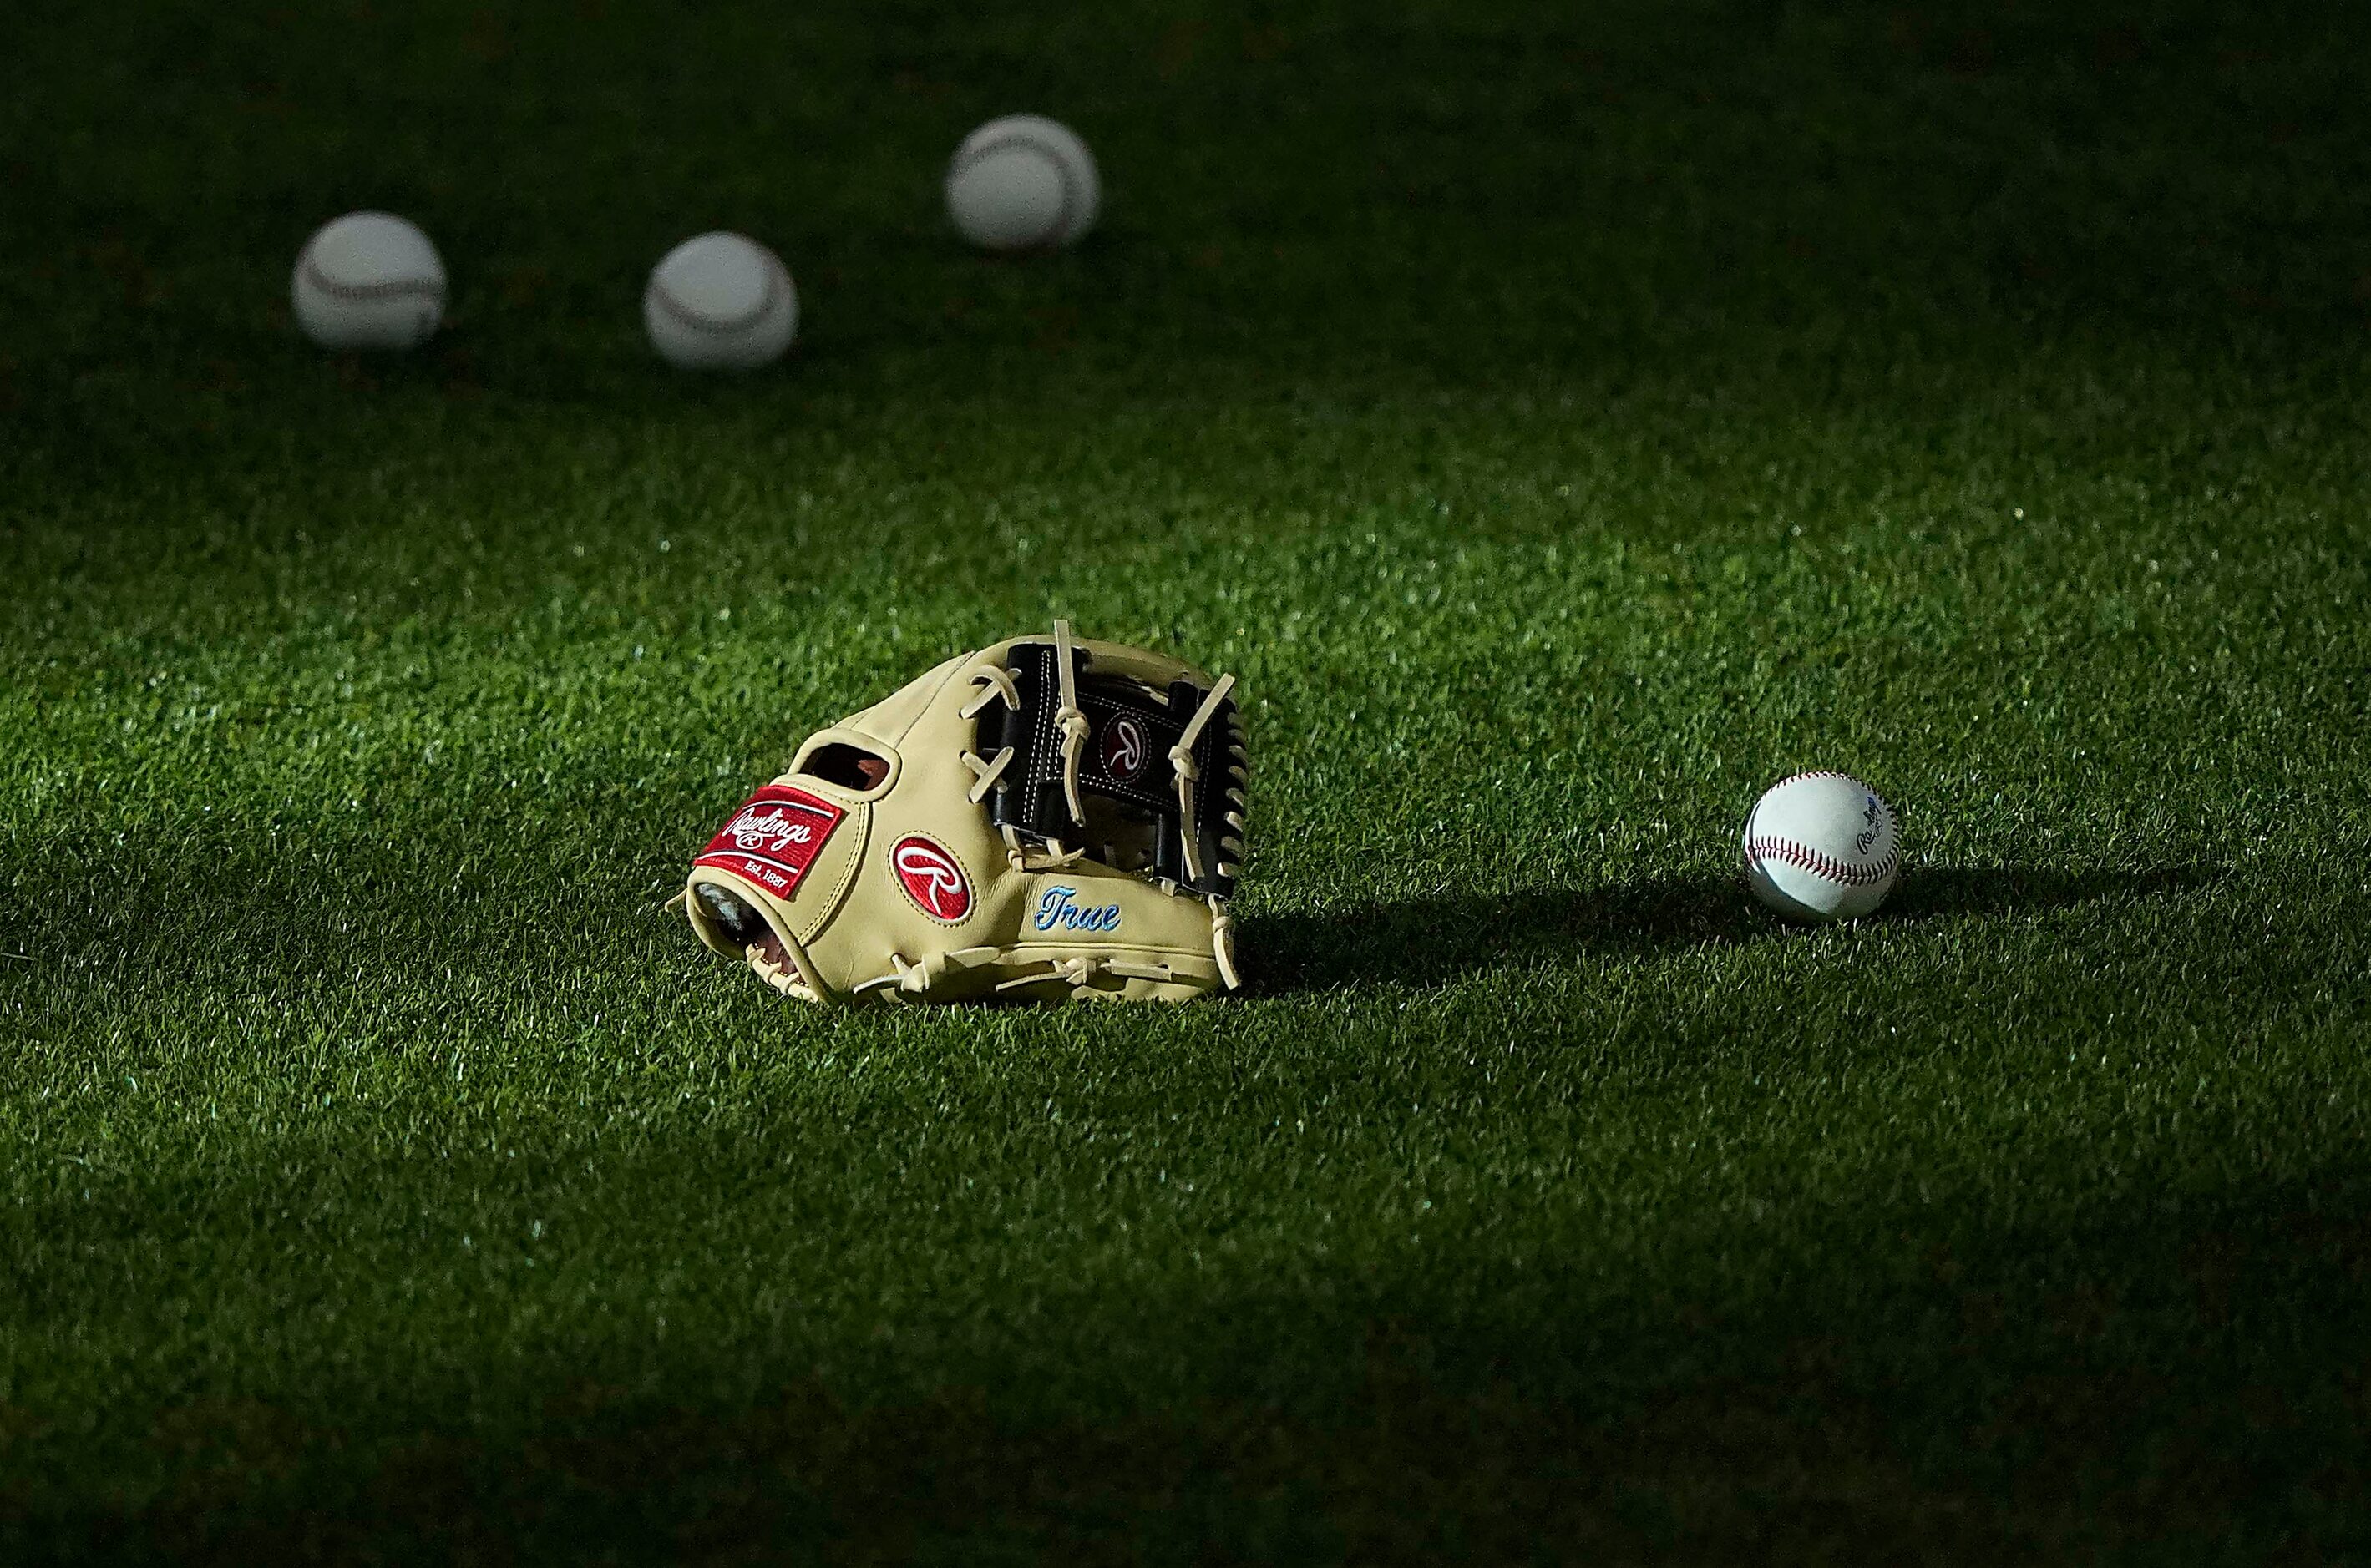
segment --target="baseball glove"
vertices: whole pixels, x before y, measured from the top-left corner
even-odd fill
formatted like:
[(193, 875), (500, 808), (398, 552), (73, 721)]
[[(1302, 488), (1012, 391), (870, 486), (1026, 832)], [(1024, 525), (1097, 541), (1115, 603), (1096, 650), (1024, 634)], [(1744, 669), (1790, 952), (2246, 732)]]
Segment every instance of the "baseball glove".
[(805, 1000), (1155, 998), (1184, 1001), (1238, 983), (1227, 905), (1243, 858), (1246, 756), (1230, 676), (1217, 680), (1160, 653), (1072, 637), (1068, 621), (1056, 621), (1052, 637), (1017, 637), (943, 663), (873, 707), (806, 739), (787, 771), (741, 805), (694, 861), (679, 904), (702, 943), (747, 964), (779, 992)]

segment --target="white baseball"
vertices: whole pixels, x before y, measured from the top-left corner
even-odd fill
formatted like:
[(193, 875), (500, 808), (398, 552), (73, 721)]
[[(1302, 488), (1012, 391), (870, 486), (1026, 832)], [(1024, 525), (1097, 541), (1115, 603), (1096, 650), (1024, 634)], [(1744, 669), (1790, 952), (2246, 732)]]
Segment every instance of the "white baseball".
[(711, 232), (686, 240), (664, 256), (650, 275), (643, 299), (644, 324), (653, 349), (670, 363), (683, 369), (751, 369), (769, 363), (783, 354), (795, 335), (799, 312), (795, 286), (780, 259), (763, 244), (734, 232)]
[(992, 251), (1013, 251), (1058, 248), (1074, 243), (1092, 228), (1100, 207), (1100, 180), (1095, 162), (1084, 143), (1066, 126), (1042, 116), (1023, 113), (990, 121), (969, 134), (958, 147), (946, 172), (945, 195), (950, 216), (967, 241)]
[(1901, 832), (1893, 810), (1874, 791), (1845, 774), (1810, 771), (1783, 780), (1762, 795), (1747, 820), (1742, 836), (1745, 879), (1756, 897), (1768, 907), (1793, 919), (1827, 920), (1862, 917), (1879, 908), (1894, 882), (1900, 863)]
[(306, 337), (323, 348), (399, 350), (416, 346), (434, 333), (441, 320), (446, 288), (446, 273), (434, 246), (418, 226), (399, 215), (365, 211), (342, 215), (316, 231), (299, 253), (291, 282), (292, 305)]

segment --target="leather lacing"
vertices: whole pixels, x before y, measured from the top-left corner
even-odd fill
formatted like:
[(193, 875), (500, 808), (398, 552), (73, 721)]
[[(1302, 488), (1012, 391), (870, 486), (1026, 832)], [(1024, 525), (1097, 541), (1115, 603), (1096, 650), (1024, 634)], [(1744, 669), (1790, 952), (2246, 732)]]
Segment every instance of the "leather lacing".
[[(1020, 951), (989, 946), (929, 955), (916, 963), (894, 951), (889, 955), (893, 972), (858, 984), (853, 989), (858, 994), (878, 991), (894, 1000), (908, 996), (926, 997), (940, 983), (954, 974), (985, 965), (1000, 964)], [(1155, 961), (1081, 955), (1047, 961), (1045, 973), (1019, 976), (998, 983), (993, 989), (997, 995), (1050, 983), (1065, 983), (1076, 989), (1087, 987), (1099, 974), (1165, 983), (1176, 978), (1176, 971), (1169, 964)], [(792, 994), (808, 995), (802, 986)]]
[[(1079, 790), (1079, 774), (1092, 726), (1077, 702), (1073, 635), (1068, 619), (1057, 619), (1054, 628), (1058, 686), (1056, 722), (1061, 732), (1064, 795), (1072, 823), (1083, 829), (1086, 818)], [(1195, 824), (1195, 789), (1200, 778), (1192, 750), (1236, 683), (1230, 674), (1219, 680), (1199, 705), (1169, 755), (1179, 801), (1181, 847), (1189, 881), (1200, 882), (1205, 876)], [(892, 972), (860, 984), (854, 990), (924, 995), (949, 974), (1000, 961), (1015, 949), (977, 948), (911, 962), (892, 951)], [(1175, 977), (1172, 966), (1158, 962), (1084, 956), (1048, 961), (1047, 972), (1000, 982), (998, 993), (1055, 982), (1085, 988), (1099, 974), (1166, 982)], [(1237, 876), (1243, 856), (1247, 755), (1239, 726), (1230, 721), (1226, 832), (1220, 838), (1220, 875)], [(1019, 874), (1059, 870), (1085, 858), (1086, 847), (1066, 847), (1059, 837), (1049, 837), (1042, 847), (1028, 843), (1009, 824), (1001, 829), (1010, 867)], [(985, 663), (971, 669), (967, 679), (977, 688), (958, 711), (969, 721), (994, 702), (1016, 711), (1022, 707), (1015, 670)], [(1241, 986), (1232, 953), (1233, 923), (1221, 895), (1204, 895), (1210, 911), (1213, 953), (1222, 981), (1232, 989)], [(1008, 744), (988, 758), (967, 746), (958, 755), (975, 780), (966, 796), (974, 805), (983, 801), (1011, 766), (1015, 751)]]
[[(762, 944), (754, 942), (744, 945), (743, 955), (749, 967), (766, 984), (787, 997), (820, 1004), (825, 998), (805, 979), (793, 963), (777, 962), (767, 954)], [(672, 915), (685, 910), (689, 902), (689, 892), (686, 890), (676, 894), (663, 905), (664, 911)]]
[(760, 944), (751, 943), (745, 948), (744, 956), (753, 972), (768, 985), (787, 997), (804, 1001), (819, 1002), (823, 999), (808, 986), (792, 965), (777, 963), (768, 957)]

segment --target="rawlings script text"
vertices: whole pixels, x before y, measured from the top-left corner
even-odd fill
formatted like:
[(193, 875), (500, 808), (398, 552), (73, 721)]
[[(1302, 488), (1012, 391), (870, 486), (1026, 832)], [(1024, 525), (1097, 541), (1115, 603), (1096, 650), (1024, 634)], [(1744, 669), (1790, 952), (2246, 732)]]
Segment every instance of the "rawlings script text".
[(1877, 796), (1869, 795), (1866, 799), (1864, 813), (1865, 828), (1855, 836), (1856, 852), (1865, 857), (1872, 845), (1881, 835), (1881, 807)]
[(746, 810), (724, 830), (737, 847), (745, 850), (779, 850), (789, 846), (809, 844), (815, 839), (815, 827), (811, 821), (800, 820), (777, 807), (762, 811)]

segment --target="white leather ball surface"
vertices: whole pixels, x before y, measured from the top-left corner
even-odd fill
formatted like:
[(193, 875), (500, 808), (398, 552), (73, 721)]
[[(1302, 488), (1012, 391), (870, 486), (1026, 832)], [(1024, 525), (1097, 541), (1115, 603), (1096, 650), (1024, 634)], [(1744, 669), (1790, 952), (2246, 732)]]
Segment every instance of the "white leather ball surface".
[(301, 249), (291, 281), (292, 306), (301, 330), (318, 346), (333, 349), (399, 350), (412, 348), (432, 335), (441, 321), (446, 289), (446, 273), (435, 248), (419, 226), (395, 214), (365, 211), (341, 215), (315, 233)]
[(1817, 921), (1864, 917), (1879, 907), (1894, 882), (1900, 864), (1901, 836), (1894, 812), (1877, 793), (1851, 777), (1836, 772), (1810, 772), (1784, 779), (1763, 795), (1747, 819), (1742, 836), (1745, 879), (1758, 901), (1788, 918)]
[(683, 369), (747, 370), (772, 362), (786, 350), (795, 334), (798, 318), (797, 293), (787, 271), (773, 251), (743, 235), (720, 231), (694, 236), (667, 252), (650, 274), (643, 300), (645, 328), (654, 350), (670, 363)]
[(991, 120), (966, 137), (952, 159), (944, 184), (948, 212), (957, 229), (975, 246), (1000, 252), (1052, 249), (1073, 244), (1092, 228), (1100, 209), (1100, 180), (1096, 165), (1085, 144), (1066, 126), (1042, 116), (1024, 114)]

